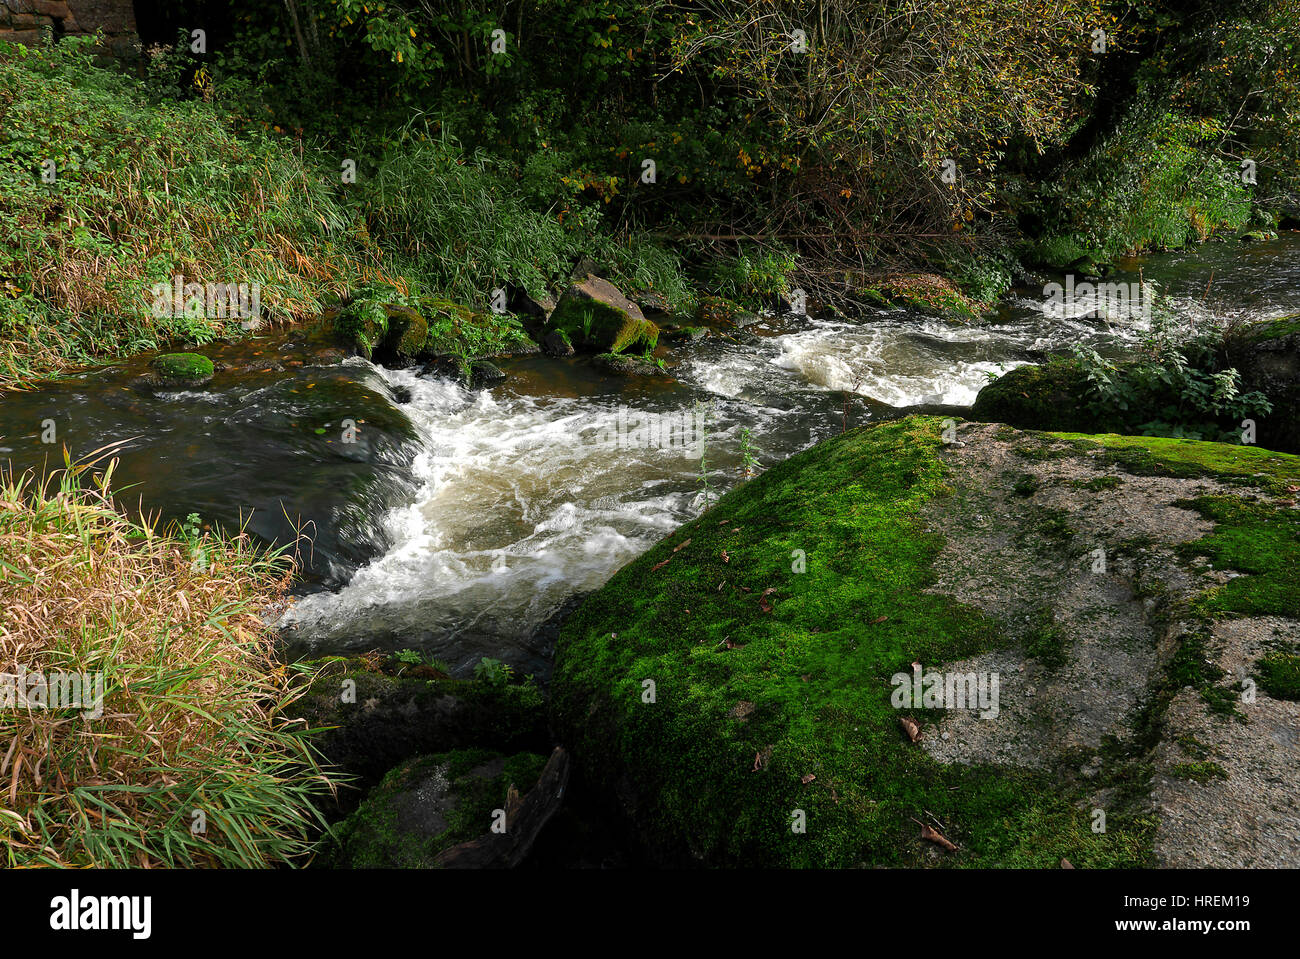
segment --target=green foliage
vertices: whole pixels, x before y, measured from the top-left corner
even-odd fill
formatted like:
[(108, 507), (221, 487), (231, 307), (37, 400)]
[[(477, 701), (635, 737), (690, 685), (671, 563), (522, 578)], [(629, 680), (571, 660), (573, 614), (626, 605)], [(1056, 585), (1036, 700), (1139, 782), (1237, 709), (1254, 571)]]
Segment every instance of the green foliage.
[(785, 249), (755, 249), (743, 247), (736, 256), (722, 259), (713, 266), (710, 275), (710, 287), (720, 296), (758, 308), (773, 298), (787, 296), (794, 285), (791, 280), (797, 266), (797, 257)]
[(0, 144), (0, 267), (0, 385), (34, 373), (101, 357), (161, 348), (170, 338), (205, 340), (239, 331), (238, 321), (228, 317), (155, 315), (151, 286), (182, 274), (186, 282), (258, 284), (262, 309), (272, 317), (312, 315), (327, 289), (353, 283), (372, 258), (350, 234), (350, 221), (323, 175), (288, 148), (258, 132), (235, 136), (220, 108), (206, 101), (157, 100), (140, 81), (93, 65), (88, 38), (68, 37), (54, 47), (22, 48), (0, 59), (0, 122), (9, 133)]
[(480, 680), (494, 686), (503, 686), (508, 685), (513, 675), (513, 667), (493, 658), (483, 657), (474, 669), (474, 676), (476, 680)]
[(1220, 366), (1224, 335), (1218, 327), (1189, 332), (1174, 315), (1165, 301), (1159, 299), (1152, 310), (1151, 327), (1134, 359), (1120, 364), (1103, 358), (1090, 348), (1077, 344), (1073, 351), (1089, 386), (1085, 401), (1107, 429), (1151, 435), (1230, 441), (1239, 440), (1240, 422), (1246, 418), (1258, 418), (1272, 411), (1272, 404), (1261, 392), (1241, 392), (1239, 371)]
[(1145, 103), (1129, 110), (1091, 153), (1061, 170), (1042, 191), (1048, 212), (1041, 238), (1028, 254), (1032, 260), (1064, 268), (1085, 254), (1103, 262), (1118, 256), (1154, 249), (1176, 249), (1223, 232), (1235, 236), (1250, 218), (1251, 198), (1236, 163), (1216, 152), (1227, 131), (1219, 120), (1184, 116)]

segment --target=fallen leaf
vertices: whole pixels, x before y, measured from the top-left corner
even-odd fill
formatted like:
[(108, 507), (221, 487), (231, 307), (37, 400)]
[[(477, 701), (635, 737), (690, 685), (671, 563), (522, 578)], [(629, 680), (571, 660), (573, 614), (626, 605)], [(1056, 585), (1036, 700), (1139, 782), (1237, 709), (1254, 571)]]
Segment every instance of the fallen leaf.
[(686, 546), (690, 544), (691, 540), (692, 539), (688, 538), (680, 544), (673, 548), (672, 552), (675, 553)]
[(900, 716), (899, 721), (909, 737), (910, 741), (917, 742), (920, 737), (920, 727), (915, 721), (907, 717)]
[(832, 787), (831, 794), (833, 800), (838, 806), (839, 798), (836, 791), (834, 787)]
[(753, 769), (751, 771), (756, 772), (765, 768), (770, 761), (773, 750), (773, 746), (769, 745), (756, 753)]
[(752, 713), (756, 707), (753, 702), (741, 700), (726, 714), (730, 718), (744, 720)]
[(949, 851), (955, 851), (959, 848), (937, 831), (922, 823), (921, 838), (939, 845)]
[(872, 621), (873, 624), (878, 624), (885, 621), (889, 618), (887, 615), (882, 615)]
[(804, 775), (801, 779), (801, 783), (805, 785), (810, 783), (815, 780), (816, 776), (810, 773)]
[(722, 581), (718, 586), (716, 591), (721, 591), (724, 586), (725, 586), (726, 582), (727, 581)]
[(651, 569), (651, 573), (657, 571), (664, 566), (670, 561), (671, 557), (670, 557), (653, 566)]
[(1074, 869), (1075, 867), (1070, 863), (1068, 859), (1062, 858), (1060, 865), (1060, 868), (1065, 869)]
[(729, 555), (724, 548), (721, 553), (724, 563), (729, 563), (730, 559)]

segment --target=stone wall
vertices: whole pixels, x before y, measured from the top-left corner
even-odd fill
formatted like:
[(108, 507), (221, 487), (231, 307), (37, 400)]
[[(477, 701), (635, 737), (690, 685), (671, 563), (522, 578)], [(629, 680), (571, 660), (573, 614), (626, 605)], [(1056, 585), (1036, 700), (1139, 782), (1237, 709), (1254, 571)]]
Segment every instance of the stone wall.
[(41, 41), (43, 34), (52, 33), (56, 38), (65, 35), (93, 34), (98, 30), (103, 30), (108, 54), (122, 59), (136, 56), (139, 48), (132, 0), (0, 0), (0, 39), (33, 45)]

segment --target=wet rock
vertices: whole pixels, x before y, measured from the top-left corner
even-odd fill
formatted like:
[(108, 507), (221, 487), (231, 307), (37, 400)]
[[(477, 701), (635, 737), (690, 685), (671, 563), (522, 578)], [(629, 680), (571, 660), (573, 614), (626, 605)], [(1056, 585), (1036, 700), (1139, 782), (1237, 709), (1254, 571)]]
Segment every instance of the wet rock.
[(662, 317), (670, 315), (672, 306), (664, 296), (654, 291), (645, 291), (636, 295), (636, 302), (646, 316), (653, 316)]
[(678, 327), (664, 333), (664, 339), (673, 343), (697, 343), (709, 338), (710, 332), (706, 327), (690, 326), (688, 327)]
[(415, 309), (404, 306), (387, 305), (383, 308), (386, 316), (386, 329), (380, 340), (373, 348), (371, 357), (375, 362), (390, 366), (402, 367), (411, 365), (425, 347), (428, 337), (428, 323)]
[(507, 302), (506, 309), (518, 317), (531, 337), (538, 340), (543, 334), (547, 318), (556, 306), (555, 300), (546, 293), (535, 297), (522, 287), (515, 284), (506, 284)]
[[(478, 680), (453, 680), (426, 667), (406, 668), (393, 675), (363, 658), (330, 658), (305, 664), (318, 671), (307, 692), (290, 707), (289, 715), (318, 730), (312, 739), (327, 761), (353, 776), (362, 790), (374, 784), (393, 766), (415, 755), (474, 746), (510, 751), (550, 747), (541, 692), (531, 684), (511, 685)], [(340, 797), (344, 803), (355, 802), (356, 793)]]
[(541, 349), (547, 355), (555, 357), (562, 357), (574, 355), (574, 349), (569, 340), (568, 336), (561, 330), (553, 330), (545, 334), (541, 342)]
[(472, 389), (481, 389), (507, 380), (507, 374), (494, 364), (486, 360), (475, 360), (468, 363), (467, 385)]
[(1255, 390), (1263, 393), (1273, 405), (1271, 413), (1259, 419), (1257, 440), (1260, 445), (1289, 452), (1300, 453), (1300, 313), (1247, 325), (1232, 332), (1226, 339), (1224, 350), (1226, 363), (1241, 372), (1243, 392)]
[(1104, 423), (1088, 410), (1085, 398), (1088, 387), (1087, 375), (1076, 360), (1061, 360), (1042, 365), (1021, 366), (1011, 370), (981, 389), (970, 411), (971, 417), (980, 421), (1006, 423), (1021, 429), (1091, 432), (1107, 431), (1112, 424)]

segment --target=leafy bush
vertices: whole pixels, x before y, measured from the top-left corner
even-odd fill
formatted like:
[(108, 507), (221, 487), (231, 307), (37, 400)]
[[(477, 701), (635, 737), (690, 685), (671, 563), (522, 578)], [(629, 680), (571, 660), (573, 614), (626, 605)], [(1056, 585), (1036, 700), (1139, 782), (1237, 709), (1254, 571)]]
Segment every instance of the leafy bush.
[(1151, 329), (1132, 361), (1119, 364), (1101, 357), (1092, 348), (1076, 344), (1074, 351), (1089, 384), (1087, 402), (1093, 413), (1119, 431), (1180, 438), (1237, 441), (1242, 419), (1258, 418), (1272, 411), (1272, 404), (1261, 392), (1241, 392), (1239, 371), (1221, 366), (1224, 331), (1216, 327), (1192, 332), (1178, 322), (1167, 300), (1158, 299), (1153, 309)]
[(1066, 167), (1044, 193), (1052, 212), (1031, 258), (1061, 268), (1086, 254), (1100, 261), (1152, 249), (1176, 249), (1226, 231), (1235, 235), (1250, 219), (1251, 199), (1234, 163), (1214, 151), (1227, 131), (1217, 120), (1183, 116), (1144, 104), (1131, 109), (1089, 155)]

